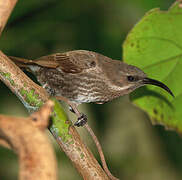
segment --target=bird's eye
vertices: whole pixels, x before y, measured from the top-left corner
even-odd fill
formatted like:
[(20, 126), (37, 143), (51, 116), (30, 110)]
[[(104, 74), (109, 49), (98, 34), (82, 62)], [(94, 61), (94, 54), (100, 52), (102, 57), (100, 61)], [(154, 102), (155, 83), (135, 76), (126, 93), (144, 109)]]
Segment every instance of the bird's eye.
[(127, 76), (128, 81), (133, 82), (137, 80), (137, 78), (133, 76)]

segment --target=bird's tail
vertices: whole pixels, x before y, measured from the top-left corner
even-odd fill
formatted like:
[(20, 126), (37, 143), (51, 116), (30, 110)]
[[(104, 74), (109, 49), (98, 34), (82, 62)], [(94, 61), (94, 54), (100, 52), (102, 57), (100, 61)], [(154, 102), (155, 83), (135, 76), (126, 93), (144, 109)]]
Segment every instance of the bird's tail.
[(12, 56), (8, 56), (9, 58), (10, 59), (18, 66), (21, 68), (23, 68), (27, 69), (29, 64), (30, 65), (34, 64), (35, 63), (31, 60), (26, 59)]
[(48, 68), (56, 68), (60, 65), (59, 64), (58, 62), (53, 59), (55, 58), (50, 59), (49, 56), (44, 56), (40, 58), (33, 60), (26, 59), (12, 56), (8, 56), (15, 64), (21, 68), (29, 69), (29, 65), (35, 65)]

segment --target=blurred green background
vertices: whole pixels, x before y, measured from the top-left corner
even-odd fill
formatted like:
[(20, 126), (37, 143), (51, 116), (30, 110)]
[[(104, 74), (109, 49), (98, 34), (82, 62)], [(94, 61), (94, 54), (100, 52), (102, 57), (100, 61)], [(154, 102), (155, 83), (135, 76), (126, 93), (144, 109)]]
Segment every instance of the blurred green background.
[[(35, 58), (57, 52), (63, 52), (71, 50), (82, 49), (90, 50), (98, 52), (115, 59), (121, 59), (122, 55), (122, 50), (121, 46), (127, 34), (142, 16), (149, 10), (153, 8), (159, 7), (163, 10), (167, 10), (174, 1), (172, 0), (155, 0), (151, 1), (141, 0), (130, 0), (126, 1), (122, 0), (76, 0), (30, 0), (32, 1), (19, 0), (3, 33), (0, 42), (0, 49), (8, 55), (30, 58)], [(128, 180), (159, 180), (163, 179), (168, 180), (178, 180), (182, 179), (182, 157), (181, 153), (182, 149), (182, 139), (175, 132), (165, 131), (163, 127), (159, 126), (153, 126), (145, 113), (135, 107), (129, 102), (129, 98), (125, 96), (103, 105), (86, 104), (80, 106), (80, 110), (87, 114), (89, 119), (89, 123), (92, 127), (100, 140), (110, 169), (113, 174), (121, 179)], [(19, 116), (28, 116), (27, 112), (19, 100), (10, 91), (3, 83), (0, 83), (0, 113)], [(16, 155), (11, 151), (4, 148), (0, 147), (0, 179), (7, 180), (18, 178), (18, 160)], [(47, 133), (54, 146), (57, 157), (59, 169), (59, 178), (66, 180), (76, 180), (81, 178), (69, 160), (59, 148), (52, 137)], [(86, 143), (90, 148), (100, 162), (95, 146), (87, 132), (82, 128), (77, 128)], [(68, 112), (70, 118), (76, 120), (75, 116)], [(64, 110), (68, 110), (67, 105)], [(30, 76), (35, 80), (31, 75), (27, 73)]]

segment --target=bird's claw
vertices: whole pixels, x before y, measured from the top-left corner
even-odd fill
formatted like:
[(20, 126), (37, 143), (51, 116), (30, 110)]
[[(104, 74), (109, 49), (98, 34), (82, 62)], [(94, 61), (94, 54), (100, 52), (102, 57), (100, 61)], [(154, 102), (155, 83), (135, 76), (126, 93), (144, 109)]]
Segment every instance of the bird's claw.
[(87, 116), (85, 114), (81, 114), (80, 118), (79, 116), (78, 119), (74, 124), (74, 125), (78, 127), (83, 126), (87, 123)]

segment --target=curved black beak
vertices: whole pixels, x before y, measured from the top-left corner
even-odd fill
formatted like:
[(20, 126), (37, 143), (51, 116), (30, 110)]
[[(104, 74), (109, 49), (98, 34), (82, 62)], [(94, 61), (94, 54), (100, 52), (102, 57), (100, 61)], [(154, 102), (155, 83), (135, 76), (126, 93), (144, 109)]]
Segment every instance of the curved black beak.
[(164, 84), (162, 82), (152, 79), (148, 78), (144, 78), (142, 82), (145, 84), (149, 84), (161, 87), (162, 88), (165, 90), (174, 97), (174, 95), (170, 89)]

